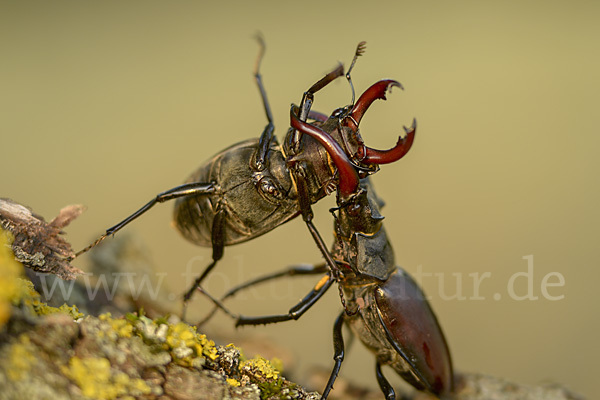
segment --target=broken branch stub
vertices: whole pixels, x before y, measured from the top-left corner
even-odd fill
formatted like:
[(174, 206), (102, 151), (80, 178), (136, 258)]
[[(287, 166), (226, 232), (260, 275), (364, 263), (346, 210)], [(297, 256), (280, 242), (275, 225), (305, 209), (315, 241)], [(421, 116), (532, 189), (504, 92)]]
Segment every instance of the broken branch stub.
[(68, 263), (69, 257), (74, 257), (74, 252), (69, 242), (60, 235), (65, 233), (61, 230), (84, 211), (84, 205), (69, 205), (60, 210), (59, 215), (50, 222), (46, 222), (43, 217), (36, 214), (29, 208), (6, 198), (0, 198), (0, 226), (11, 233), (14, 237), (12, 248), (16, 259), (27, 267), (37, 272), (48, 273), (56, 275), (62, 279), (69, 280), (75, 279), (78, 275), (84, 272)]

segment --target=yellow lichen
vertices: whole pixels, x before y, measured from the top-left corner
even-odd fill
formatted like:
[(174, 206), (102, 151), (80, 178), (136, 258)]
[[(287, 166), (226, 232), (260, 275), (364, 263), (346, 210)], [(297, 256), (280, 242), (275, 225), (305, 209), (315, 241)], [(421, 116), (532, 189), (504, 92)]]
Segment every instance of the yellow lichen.
[(83, 317), (85, 315), (79, 311), (78, 307), (74, 305), (72, 306), (67, 305), (66, 303), (59, 307), (53, 307), (46, 304), (38, 300), (34, 300), (33, 305), (34, 309), (38, 315), (42, 316), (44, 315), (57, 314), (57, 313), (69, 315), (75, 320)]
[(16, 343), (12, 344), (8, 353), (8, 363), (9, 367), (7, 370), (8, 377), (13, 380), (20, 380), (27, 376), (35, 361), (35, 358), (32, 352), (30, 341), (28, 337), (22, 334)]
[(237, 387), (241, 385), (239, 381), (233, 378), (227, 378), (226, 380), (228, 384), (232, 386)]
[(11, 312), (11, 305), (22, 293), (22, 287), (18, 278), (22, 276), (22, 267), (15, 259), (12, 251), (10, 247), (13, 241), (12, 235), (8, 232), (0, 228), (0, 328), (10, 318)]
[(270, 362), (274, 369), (275, 369), (280, 372), (282, 372), (284, 369), (283, 361), (280, 359), (276, 357), (275, 357), (271, 359)]
[(27, 308), (35, 315), (45, 315), (59, 313), (63, 313), (69, 315), (75, 319), (81, 318), (83, 314), (79, 312), (76, 306), (69, 306), (65, 304), (58, 308), (49, 306), (40, 301), (40, 296), (35, 290), (32, 282), (24, 277), (22, 273), (23, 269), (22, 265), (16, 261), (11, 249), (13, 238), (9, 231), (5, 231), (0, 228), (0, 327), (10, 318), (11, 310), (11, 305), (16, 305), (22, 304)]
[(98, 316), (98, 319), (102, 321), (108, 321), (112, 319), (112, 316), (110, 312), (106, 312), (108, 313), (104, 313)]
[(264, 357), (256, 356), (258, 357), (240, 362), (240, 370), (254, 376), (258, 377), (262, 377), (267, 379), (271, 379), (275, 380), (279, 378), (279, 372), (273, 365), (270, 361), (263, 358)]
[(82, 395), (95, 399), (112, 399), (126, 395), (147, 394), (151, 393), (151, 389), (142, 379), (136, 378), (132, 378), (123, 372), (119, 371), (112, 371), (109, 359), (96, 357), (80, 358), (75, 356), (70, 359), (68, 366), (62, 366), (62, 372), (78, 386), (82, 391)]
[[(207, 339), (205, 335), (197, 333), (196, 327), (190, 326), (183, 322), (179, 322), (169, 326), (165, 342), (166, 349), (171, 350), (172, 355), (177, 359), (187, 365), (192, 365), (193, 359), (199, 357), (206, 357), (214, 361), (218, 357), (217, 350), (213, 341)], [(178, 351), (173, 351), (176, 349), (187, 349), (192, 349), (192, 352)]]
[(110, 321), (112, 327), (118, 335), (119, 336), (123, 338), (128, 338), (132, 336), (133, 328), (133, 327), (129, 321), (125, 319), (114, 319)]

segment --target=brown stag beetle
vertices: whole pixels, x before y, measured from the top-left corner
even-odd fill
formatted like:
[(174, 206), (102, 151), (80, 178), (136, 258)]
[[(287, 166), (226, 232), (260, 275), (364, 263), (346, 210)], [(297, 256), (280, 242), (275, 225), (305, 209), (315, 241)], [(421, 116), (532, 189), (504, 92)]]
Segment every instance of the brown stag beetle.
[[(184, 295), (184, 308), (194, 292), (223, 255), (225, 246), (248, 241), (269, 231), (301, 214), (312, 236), (330, 268), (337, 268), (313, 222), (311, 205), (337, 189), (340, 173), (331, 159), (331, 154), (319, 139), (306, 132), (311, 128), (330, 134), (358, 158), (342, 168), (361, 168), (361, 176), (376, 170), (375, 164), (394, 161), (399, 150), (377, 151), (365, 146), (358, 132), (358, 123), (366, 110), (375, 99), (385, 95), (380, 82), (375, 84), (362, 95), (356, 104), (335, 111), (331, 118), (311, 110), (314, 94), (344, 73), (342, 64), (306, 90), (282, 146), (278, 144), (274, 131), (273, 119), (259, 70), (265, 48), (263, 40), (259, 37), (260, 49), (254, 72), (268, 122), (260, 137), (236, 144), (218, 153), (192, 174), (184, 184), (160, 193), (137, 211), (109, 229), (93, 243), (77, 253), (76, 257), (86, 252), (146, 212), (156, 204), (175, 199), (174, 220), (176, 227), (185, 238), (197, 245), (212, 247), (212, 261)], [(361, 42), (357, 48), (352, 65), (363, 52), (365, 43)], [(344, 126), (339, 125), (339, 121), (346, 121)], [(350, 82), (349, 70), (346, 76)], [(343, 187), (341, 193), (347, 193)]]
[[(383, 203), (376, 195), (367, 178), (360, 179), (361, 172), (373, 165), (389, 159), (397, 160), (408, 152), (414, 140), (415, 124), (398, 143), (392, 152), (381, 154), (362, 146), (346, 147), (339, 137), (317, 126), (300, 121), (297, 107), (292, 107), (291, 126), (318, 140), (327, 150), (339, 173), (337, 207), (333, 209), (335, 238), (331, 253), (336, 268), (328, 269), (323, 265), (312, 267), (294, 267), (282, 272), (259, 278), (229, 290), (222, 299), (232, 296), (240, 289), (281, 276), (327, 273), (307, 296), (285, 314), (255, 317), (236, 316), (227, 310), (220, 301), (216, 304), (236, 318), (236, 326), (274, 323), (298, 318), (323, 296), (334, 281), (338, 281), (343, 308), (334, 325), (334, 367), (322, 397), (327, 397), (339, 372), (344, 356), (342, 329), (344, 322), (376, 356), (376, 374), (379, 385), (387, 399), (395, 399), (394, 390), (382, 373), (381, 366), (388, 365), (416, 388), (444, 398), (453, 391), (453, 373), (449, 349), (436, 317), (417, 283), (402, 269), (395, 264), (394, 253), (382, 223), (383, 218), (379, 210)], [(384, 98), (386, 89), (398, 82), (385, 80), (372, 85), (350, 110), (338, 114), (338, 126), (356, 132), (363, 106), (377, 98)]]
[[(335, 364), (321, 399), (326, 399), (340, 370), (344, 355), (344, 343), (342, 335), (342, 327), (344, 322), (376, 356), (375, 370), (379, 385), (388, 400), (395, 399), (395, 392), (381, 371), (381, 365), (388, 365), (414, 387), (444, 398), (453, 391), (453, 369), (449, 349), (441, 328), (423, 292), (406, 271), (395, 265), (394, 254), (382, 224), (383, 216), (378, 212), (383, 203), (376, 195), (368, 178), (361, 180), (353, 199), (333, 210), (335, 239), (332, 250), (332, 255), (338, 267), (337, 271), (329, 271), (325, 265), (292, 267), (284, 271), (258, 278), (229, 290), (217, 305), (236, 319), (236, 326), (275, 323), (298, 318), (321, 298), (334, 281), (338, 282), (344, 309), (335, 321), (333, 333)], [(326, 273), (312, 291), (286, 314), (254, 317), (236, 316), (223, 306), (222, 301), (247, 287), (283, 276), (295, 276)], [(212, 311), (203, 322), (212, 316)]]
[[(423, 292), (406, 271), (395, 265), (393, 252), (382, 223), (383, 216), (378, 212), (382, 202), (375, 194), (368, 178), (360, 180), (359, 191), (353, 201), (336, 209), (334, 226), (335, 236), (332, 253), (339, 268), (337, 281), (342, 294), (343, 310), (336, 319), (333, 331), (334, 355), (334, 367), (321, 397), (326, 400), (338, 375), (345, 353), (342, 329), (344, 322), (351, 330), (376, 357), (375, 370), (377, 381), (387, 400), (396, 399), (394, 390), (383, 374), (381, 365), (388, 365), (404, 379), (416, 388), (445, 398), (451, 394), (454, 386), (453, 369), (449, 349), (440, 325)], [(298, 318), (312, 306), (327, 290), (336, 279), (334, 274), (324, 264), (316, 266), (295, 266), (284, 271), (258, 278), (229, 290), (216, 305), (238, 320), (235, 326), (275, 323)], [(327, 273), (309, 294), (286, 314), (256, 317), (236, 316), (223, 306), (222, 301), (241, 290), (262, 282), (284, 276), (296, 276)], [(204, 321), (212, 316), (214, 309)]]

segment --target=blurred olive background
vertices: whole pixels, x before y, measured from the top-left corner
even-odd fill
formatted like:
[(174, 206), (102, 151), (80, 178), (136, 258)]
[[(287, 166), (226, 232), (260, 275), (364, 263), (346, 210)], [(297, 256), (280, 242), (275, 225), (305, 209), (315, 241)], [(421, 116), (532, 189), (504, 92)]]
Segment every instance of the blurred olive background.
[[(262, 71), (280, 140), (289, 126), (289, 103), (299, 102), (303, 91), (341, 61), (348, 65), (358, 41), (368, 41), (366, 54), (360, 58), (352, 76), (358, 93), (380, 78), (397, 78), (406, 88), (373, 105), (360, 126), (363, 136), (370, 147), (389, 148), (415, 116), (418, 122), (417, 140), (409, 155), (397, 164), (382, 167), (373, 182), (387, 204), (383, 211), (398, 263), (414, 274), (422, 271), (422, 281), (448, 337), (457, 370), (492, 374), (523, 383), (559, 382), (590, 397), (597, 393), (598, 347), (599, 215), (598, 177), (600, 64), (600, 3), (591, 1), (325, 2), (62, 1), (2, 2), (0, 6), (1, 79), (0, 110), (1, 153), (0, 196), (13, 198), (51, 219), (65, 204), (84, 203), (89, 210), (68, 228), (68, 237), (77, 250), (157, 194), (182, 182), (198, 165), (223, 148), (261, 133), (266, 121), (252, 73), (258, 47), (252, 35), (261, 30), (268, 45)], [(215, 295), (242, 280), (295, 263), (319, 263), (320, 255), (299, 218), (256, 240), (229, 248), (207, 285)], [(293, 351), (297, 377), (313, 365), (332, 366), (332, 324), (341, 307), (335, 288), (298, 322), (237, 330), (237, 335), (259, 334)], [(172, 205), (161, 205), (127, 228), (142, 237), (173, 293), (183, 291), (186, 270), (198, 274), (210, 260), (211, 250), (187, 244), (170, 225)], [(285, 311), (311, 288), (317, 277), (262, 286), (229, 303), (233, 311), (256, 315)], [(355, 342), (340, 373), (363, 385), (376, 386), (373, 357)], [(314, 108), (327, 113), (350, 102), (350, 88), (342, 78), (319, 94)], [(316, 222), (324, 237), (330, 242), (332, 196), (316, 206)], [(221, 316), (207, 329), (231, 335), (236, 333), (231, 320)], [(209, 305), (200, 299), (193, 303), (193, 318), (200, 318)], [(478, 292), (472, 287), (476, 277), (484, 277)], [(84, 257), (75, 264), (85, 268)]]

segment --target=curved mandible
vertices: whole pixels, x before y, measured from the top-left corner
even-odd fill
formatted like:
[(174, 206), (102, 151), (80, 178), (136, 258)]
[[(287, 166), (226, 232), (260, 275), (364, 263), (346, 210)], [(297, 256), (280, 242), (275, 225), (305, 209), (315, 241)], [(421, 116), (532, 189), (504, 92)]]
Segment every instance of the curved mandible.
[(290, 112), (291, 127), (310, 136), (316, 140), (323, 146), (334, 162), (339, 172), (339, 192), (342, 198), (346, 199), (358, 190), (359, 178), (357, 173), (345, 152), (337, 142), (327, 133), (320, 128), (307, 123), (300, 120), (296, 114), (298, 110), (298, 106), (292, 105)]
[(369, 164), (388, 164), (399, 160), (409, 151), (414, 141), (416, 130), (416, 119), (414, 119), (410, 129), (404, 127), (406, 134), (404, 137), (399, 137), (396, 145), (392, 148), (388, 150), (377, 150), (364, 146), (366, 154), (363, 154), (363, 147), (359, 148), (358, 156), (362, 158), (362, 163)]
[[(406, 137), (399, 137), (397, 144), (392, 148), (388, 150), (379, 150), (370, 148), (366, 146), (359, 148), (357, 155), (363, 164), (385, 164), (395, 162), (404, 156), (410, 149), (412, 145), (416, 131), (416, 121), (414, 119), (410, 130), (405, 127)], [(386, 94), (393, 87), (397, 87), (403, 90), (403, 86), (397, 81), (389, 79), (385, 79), (377, 82), (370, 86), (359, 98), (348, 115), (344, 120), (344, 124), (355, 131), (358, 130), (358, 126), (363, 116), (373, 102), (378, 99), (386, 100)]]

